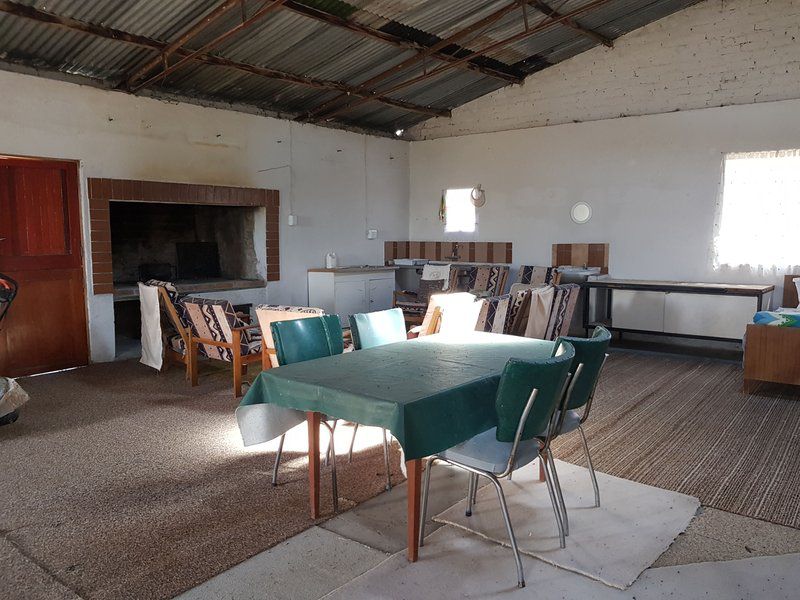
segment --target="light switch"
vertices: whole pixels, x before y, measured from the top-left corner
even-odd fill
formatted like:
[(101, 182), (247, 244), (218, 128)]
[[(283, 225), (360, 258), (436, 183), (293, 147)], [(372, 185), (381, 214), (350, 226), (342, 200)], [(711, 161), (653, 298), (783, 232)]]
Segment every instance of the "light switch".
[(376, 229), (368, 229), (367, 232), (367, 239), (374, 240), (372, 239), (377, 239), (378, 234), (378, 230)]

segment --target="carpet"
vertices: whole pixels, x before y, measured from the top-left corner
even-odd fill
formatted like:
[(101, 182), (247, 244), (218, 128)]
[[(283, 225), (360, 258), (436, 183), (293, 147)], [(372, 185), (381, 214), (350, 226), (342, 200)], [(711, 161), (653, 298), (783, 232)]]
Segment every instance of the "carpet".
[[(703, 505), (800, 529), (800, 471), (796, 467), (796, 458), (800, 453), (800, 387), (762, 384), (753, 394), (742, 393), (742, 370), (739, 364), (719, 361), (692, 359), (663, 355), (616, 352), (611, 355), (602, 376), (590, 417), (584, 426), (596, 469), (615, 476), (698, 497)], [(560, 459), (585, 466), (579, 434), (574, 433), (555, 441), (553, 454)]]
[[(515, 471), (512, 481), (501, 480), (520, 551), (561, 568), (581, 574), (619, 589), (626, 589), (658, 558), (687, 527), (699, 508), (698, 500), (689, 496), (597, 473), (601, 494), (601, 507), (594, 507), (594, 495), (588, 470), (557, 460), (558, 473), (569, 518), (570, 526), (565, 549), (560, 549), (556, 522), (545, 483), (539, 482), (537, 464)], [(476, 505), (470, 518), (465, 516), (467, 502), (463, 500), (435, 517), (436, 521), (458, 527), (510, 548), (510, 542), (494, 486), (485, 485), (478, 490)]]
[[(305, 444), (286, 444), (278, 488), (269, 485), (274, 453), (263, 446), (244, 449), (233, 413), (238, 403), (230, 393), (230, 371), (201, 371), (200, 387), (189, 388), (177, 368), (160, 375), (131, 360), (30, 378), (21, 381), (31, 398), (15, 424), (0, 428), (0, 455), (4, 469), (0, 486), (0, 536), (17, 552), (43, 569), (62, 586), (88, 599), (169, 598), (310, 527)], [(379, 429), (359, 430), (358, 441), (373, 430), (375, 446), (360, 450), (350, 465), (345, 458), (350, 429), (343, 426), (338, 437), (340, 511), (381, 493), (385, 482)], [(0, 556), (0, 589), (19, 598), (33, 597), (15, 575), (16, 564)], [(329, 470), (322, 468), (321, 514), (331, 516)], [(396, 444), (392, 454), (393, 481), (402, 481)]]

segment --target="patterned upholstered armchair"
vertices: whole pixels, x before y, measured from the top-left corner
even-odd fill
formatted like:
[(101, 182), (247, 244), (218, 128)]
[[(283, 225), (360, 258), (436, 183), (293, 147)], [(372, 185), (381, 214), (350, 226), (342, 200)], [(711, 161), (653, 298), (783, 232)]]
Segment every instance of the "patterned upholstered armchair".
[(450, 282), (449, 289), (453, 291), (460, 291), (469, 292), (480, 297), (488, 297), (501, 295), (504, 291), (509, 271), (509, 267), (505, 265), (452, 265), (450, 273)]
[(190, 326), (190, 334), (188, 355), (189, 363), (189, 376), (192, 386), (197, 386), (197, 358), (199, 353), (211, 359), (225, 361), (232, 363), (234, 396), (238, 397), (242, 395), (242, 377), (246, 372), (248, 364), (262, 360), (262, 342), (260, 330), (257, 325), (248, 325), (239, 318), (228, 300), (212, 300), (193, 297), (183, 298), (186, 319)]
[(580, 289), (580, 285), (574, 284), (535, 286), (527, 284), (513, 284), (505, 321), (505, 332), (510, 334), (540, 339), (553, 340), (568, 333)]
[(561, 278), (561, 274), (556, 267), (548, 267), (528, 265), (521, 265), (517, 277), (516, 283), (521, 284), (544, 285), (559, 285)]

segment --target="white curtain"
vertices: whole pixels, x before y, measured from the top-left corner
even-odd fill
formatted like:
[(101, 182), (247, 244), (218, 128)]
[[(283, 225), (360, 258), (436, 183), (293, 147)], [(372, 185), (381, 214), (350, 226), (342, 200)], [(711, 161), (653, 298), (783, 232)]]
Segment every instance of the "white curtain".
[(800, 149), (761, 152), (733, 153), (725, 155), (722, 196), (722, 204), (715, 243), (715, 267), (745, 267), (762, 274), (792, 273), (800, 261)]

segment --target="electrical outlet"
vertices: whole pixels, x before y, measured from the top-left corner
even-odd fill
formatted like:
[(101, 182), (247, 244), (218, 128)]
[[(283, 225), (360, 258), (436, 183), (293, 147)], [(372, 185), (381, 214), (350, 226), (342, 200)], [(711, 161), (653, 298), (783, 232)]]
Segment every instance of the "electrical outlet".
[(374, 240), (372, 239), (377, 239), (378, 235), (378, 230), (376, 229), (368, 229), (367, 232), (367, 239)]

